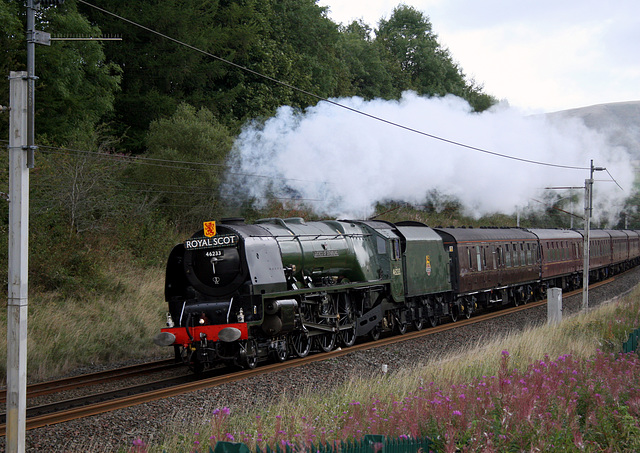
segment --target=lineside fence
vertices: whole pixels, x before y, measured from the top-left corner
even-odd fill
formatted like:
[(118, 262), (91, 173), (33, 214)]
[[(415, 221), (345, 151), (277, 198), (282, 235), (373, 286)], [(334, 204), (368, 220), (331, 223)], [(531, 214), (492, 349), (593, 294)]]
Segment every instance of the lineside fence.
[(638, 343), (640, 336), (640, 327), (630, 333), (629, 338), (626, 342), (623, 343), (623, 353), (634, 352), (638, 350)]
[(267, 446), (264, 451), (258, 446), (253, 452), (249, 447), (242, 443), (236, 442), (225, 442), (221, 441), (216, 443), (215, 448), (210, 447), (201, 451), (197, 450), (201, 453), (295, 453), (300, 452), (323, 453), (393, 453), (422, 452), (427, 453), (431, 451), (432, 442), (427, 438), (418, 438), (414, 439), (404, 438), (398, 438), (388, 439), (382, 435), (365, 435), (362, 440), (343, 442), (342, 441), (324, 445), (321, 444), (317, 445), (312, 444), (307, 446), (301, 447), (293, 445), (277, 446), (274, 450)]

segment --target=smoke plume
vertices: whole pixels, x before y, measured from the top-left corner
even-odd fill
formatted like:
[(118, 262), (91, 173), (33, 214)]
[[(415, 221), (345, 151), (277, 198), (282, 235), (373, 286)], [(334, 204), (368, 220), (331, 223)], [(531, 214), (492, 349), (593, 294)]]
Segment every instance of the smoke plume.
[[(251, 196), (261, 200), (267, 196), (300, 199), (321, 213), (342, 218), (362, 218), (371, 214), (377, 201), (393, 200), (422, 204), (428, 192), (435, 191), (459, 199), (469, 213), (476, 216), (498, 212), (509, 214), (538, 198), (546, 187), (584, 187), (592, 158), (596, 167), (605, 167), (625, 190), (621, 190), (604, 171), (596, 174), (594, 205), (607, 205), (609, 214), (630, 194), (633, 178), (629, 155), (624, 148), (611, 146), (605, 137), (576, 120), (539, 115), (529, 116), (502, 104), (482, 113), (474, 113), (466, 101), (453, 96), (429, 98), (406, 92), (399, 101), (366, 100), (357, 97), (336, 99), (337, 103), (385, 120), (385, 123), (324, 101), (303, 111), (282, 106), (275, 116), (261, 123), (253, 122), (245, 126), (235, 145), (235, 156), (231, 179)], [(390, 124), (394, 123), (437, 137), (515, 158), (511, 159), (463, 147)], [(558, 165), (563, 167), (543, 165), (515, 159)]]

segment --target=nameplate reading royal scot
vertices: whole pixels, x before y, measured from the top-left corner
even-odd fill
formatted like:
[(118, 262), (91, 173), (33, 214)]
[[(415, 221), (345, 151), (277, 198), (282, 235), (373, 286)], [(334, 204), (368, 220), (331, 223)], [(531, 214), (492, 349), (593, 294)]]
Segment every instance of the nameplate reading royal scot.
[(186, 250), (192, 250), (221, 247), (232, 246), (238, 244), (238, 235), (220, 235), (213, 237), (209, 237), (193, 238), (186, 240), (184, 244)]

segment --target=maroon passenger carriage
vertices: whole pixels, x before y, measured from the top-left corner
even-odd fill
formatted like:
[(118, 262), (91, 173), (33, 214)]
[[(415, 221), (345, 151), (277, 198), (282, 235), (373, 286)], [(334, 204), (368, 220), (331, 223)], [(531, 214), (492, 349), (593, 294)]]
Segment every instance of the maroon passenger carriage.
[[(449, 252), (453, 298), (452, 318), (456, 319), (458, 315), (470, 316), (476, 309), (484, 307), (526, 303), (534, 297), (544, 297), (548, 287), (558, 287), (568, 291), (582, 287), (584, 257), (583, 253), (584, 239), (583, 233), (576, 230), (554, 229), (490, 228), (433, 228), (443, 239), (445, 250)], [(628, 230), (590, 230), (590, 281), (600, 281), (640, 263), (640, 232)]]
[(574, 230), (552, 229), (530, 229), (539, 239), (541, 258), (541, 284), (538, 292), (545, 292), (546, 288), (551, 286), (569, 290), (579, 288), (582, 284), (582, 270), (583, 266), (582, 251), (584, 239), (582, 234)]
[(535, 234), (526, 230), (517, 228), (433, 228), (443, 239), (445, 249), (450, 254), (452, 287), (459, 313), (468, 317), (477, 309), (493, 305), (504, 305), (512, 302), (516, 304), (525, 303), (531, 299), (540, 279), (540, 260), (538, 240)]

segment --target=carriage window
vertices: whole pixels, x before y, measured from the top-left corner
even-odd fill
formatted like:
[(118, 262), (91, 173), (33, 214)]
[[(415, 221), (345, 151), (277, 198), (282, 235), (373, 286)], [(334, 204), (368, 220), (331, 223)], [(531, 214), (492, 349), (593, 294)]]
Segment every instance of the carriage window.
[(533, 264), (532, 257), (531, 245), (529, 242), (527, 245), (527, 264), (529, 265)]
[(524, 248), (524, 244), (520, 244), (520, 263), (522, 266), (526, 265), (526, 261)]
[(506, 247), (505, 259), (506, 263), (506, 267), (510, 268), (511, 266), (511, 254), (508, 243), (505, 247)]
[(482, 266), (480, 250), (480, 246), (476, 246), (476, 253), (477, 267), (478, 271), (482, 271), (483, 267)]
[(467, 248), (468, 257), (469, 267), (470, 270), (473, 269), (473, 262), (471, 254), (471, 249), (469, 248)]

